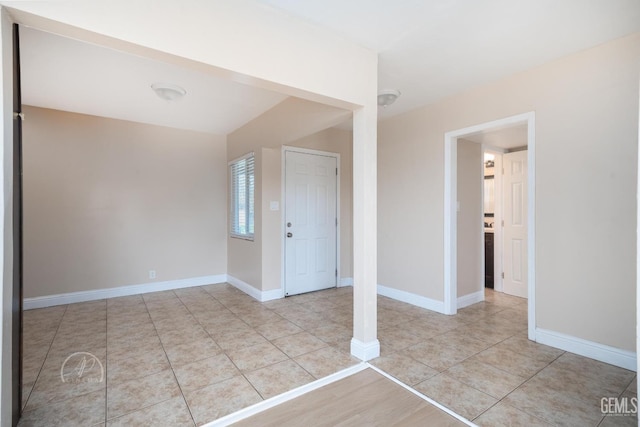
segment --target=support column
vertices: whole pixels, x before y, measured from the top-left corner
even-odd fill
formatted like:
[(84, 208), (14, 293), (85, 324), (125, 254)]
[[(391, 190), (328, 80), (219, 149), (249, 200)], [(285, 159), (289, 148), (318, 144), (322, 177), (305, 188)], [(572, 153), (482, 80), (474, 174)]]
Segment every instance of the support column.
[(380, 346), (377, 336), (377, 107), (377, 103), (372, 103), (354, 112), (353, 125), (353, 242), (354, 272), (354, 334), (351, 344), (351, 354), (364, 361), (378, 357), (380, 353)]

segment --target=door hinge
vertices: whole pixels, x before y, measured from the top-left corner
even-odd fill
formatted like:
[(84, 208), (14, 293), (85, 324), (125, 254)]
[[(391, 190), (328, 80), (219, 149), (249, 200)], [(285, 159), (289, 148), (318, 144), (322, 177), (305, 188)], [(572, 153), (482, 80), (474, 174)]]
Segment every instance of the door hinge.
[(501, 220), (501, 226), (504, 227), (504, 220)]
[(502, 168), (502, 175), (504, 175), (504, 168)]
[(502, 279), (504, 279), (504, 275), (505, 276), (503, 271), (501, 274)]
[(336, 217), (335, 221), (335, 225), (338, 226), (338, 220)]
[(336, 268), (335, 273), (335, 277), (339, 276), (338, 275), (338, 271)]
[(13, 115), (14, 119), (20, 118), (23, 122), (25, 118), (24, 113), (20, 112), (14, 112)]
[(336, 177), (338, 174), (338, 168), (336, 168)]

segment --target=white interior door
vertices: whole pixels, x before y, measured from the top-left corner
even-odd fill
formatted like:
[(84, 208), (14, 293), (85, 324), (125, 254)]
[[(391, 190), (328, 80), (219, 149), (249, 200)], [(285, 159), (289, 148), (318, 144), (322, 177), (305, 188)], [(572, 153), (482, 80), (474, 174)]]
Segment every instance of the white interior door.
[(504, 178), (503, 182), (504, 188), (503, 196), (504, 200), (504, 244), (503, 248), (504, 258), (504, 270), (503, 289), (505, 293), (520, 297), (527, 298), (527, 175), (527, 150), (503, 155)]
[(334, 157), (290, 151), (285, 151), (285, 295), (293, 295), (335, 287), (337, 283), (337, 159)]

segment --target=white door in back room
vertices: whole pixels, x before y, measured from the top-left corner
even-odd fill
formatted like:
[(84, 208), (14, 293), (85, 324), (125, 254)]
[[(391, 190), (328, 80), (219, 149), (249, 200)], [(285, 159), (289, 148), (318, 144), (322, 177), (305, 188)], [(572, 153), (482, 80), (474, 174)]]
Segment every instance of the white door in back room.
[(504, 244), (503, 248), (504, 254), (504, 274), (503, 289), (505, 293), (520, 297), (527, 298), (527, 258), (527, 161), (527, 150), (504, 154), (503, 161), (504, 175), (503, 179), (504, 193)]
[(335, 287), (337, 283), (337, 158), (332, 156), (289, 151), (285, 151), (285, 295), (288, 296)]

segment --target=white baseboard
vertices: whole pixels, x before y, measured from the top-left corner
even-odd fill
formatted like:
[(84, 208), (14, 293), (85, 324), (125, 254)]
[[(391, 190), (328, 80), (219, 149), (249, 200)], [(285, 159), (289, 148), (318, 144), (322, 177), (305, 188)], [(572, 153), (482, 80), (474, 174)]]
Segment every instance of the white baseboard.
[(227, 282), (248, 295), (252, 297), (258, 301), (263, 302), (283, 298), (285, 293), (280, 289), (273, 290), (267, 291), (261, 291), (249, 284), (231, 275), (227, 275)]
[(457, 309), (461, 309), (476, 303), (479, 302), (484, 301), (485, 297), (485, 292), (482, 290), (477, 292), (465, 295), (457, 298)]
[(23, 309), (27, 310), (67, 304), (98, 300), (102, 299), (140, 294), (199, 286), (211, 284), (225, 283), (227, 280), (227, 274), (215, 275), (176, 280), (133, 285), (111, 288), (51, 295), (31, 298), (25, 298), (23, 304)]
[(377, 287), (377, 293), (384, 296), (429, 310), (444, 314), (444, 302), (431, 299), (411, 293), (393, 288), (388, 287), (378, 284)]
[(373, 341), (365, 343), (352, 337), (351, 344), (351, 354), (365, 362), (376, 358), (380, 356), (380, 344), (377, 339)]
[(260, 301), (263, 302), (279, 299), (284, 298), (284, 294), (282, 289), (273, 289), (275, 290), (263, 291), (261, 293)]
[(624, 350), (575, 337), (561, 333), (540, 328), (536, 328), (536, 342), (597, 360), (633, 371), (637, 371), (637, 354), (630, 351)]
[(351, 277), (343, 277), (345, 278), (340, 278), (339, 282), (337, 286), (340, 287), (354, 286), (353, 285), (353, 278)]

